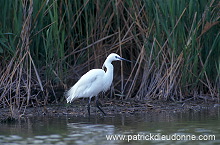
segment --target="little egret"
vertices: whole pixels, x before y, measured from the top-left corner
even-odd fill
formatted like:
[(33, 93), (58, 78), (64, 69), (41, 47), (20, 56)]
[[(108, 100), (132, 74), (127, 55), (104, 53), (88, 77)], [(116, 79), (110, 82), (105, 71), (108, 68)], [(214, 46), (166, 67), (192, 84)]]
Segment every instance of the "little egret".
[[(131, 61), (128, 60), (121, 57), (117, 54), (115, 53), (111, 53), (107, 58), (104, 63), (102, 67), (102, 69), (93, 69), (84, 74), (73, 87), (71, 87), (69, 91), (67, 91), (65, 95), (66, 95), (67, 99), (67, 103), (71, 103), (73, 101), (78, 98), (83, 98), (89, 97), (88, 108), (87, 106), (89, 117), (90, 115), (90, 105), (91, 99), (94, 95), (96, 98), (98, 94), (103, 91), (104, 92), (106, 92), (110, 87), (112, 83), (113, 79), (113, 70), (114, 68), (112, 64), (111, 63), (112, 61), (123, 60), (131, 62)], [(101, 109), (101, 105), (97, 98), (96, 99), (96, 107), (104, 114), (102, 115), (106, 115), (106, 113)], [(106, 72), (104, 71), (104, 67), (106, 67)]]

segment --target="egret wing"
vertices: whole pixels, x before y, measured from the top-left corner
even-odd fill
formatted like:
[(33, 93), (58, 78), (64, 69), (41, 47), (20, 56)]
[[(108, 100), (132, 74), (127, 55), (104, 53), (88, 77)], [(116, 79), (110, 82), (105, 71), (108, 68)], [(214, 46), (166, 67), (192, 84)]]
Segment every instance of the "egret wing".
[(103, 77), (105, 73), (103, 70), (99, 69), (94, 69), (92, 70), (91, 70), (82, 76), (79, 80), (67, 93), (67, 102), (70, 102), (78, 98), (85, 97), (90, 97), (96, 95), (99, 93), (100, 85), (103, 85), (99, 83)]

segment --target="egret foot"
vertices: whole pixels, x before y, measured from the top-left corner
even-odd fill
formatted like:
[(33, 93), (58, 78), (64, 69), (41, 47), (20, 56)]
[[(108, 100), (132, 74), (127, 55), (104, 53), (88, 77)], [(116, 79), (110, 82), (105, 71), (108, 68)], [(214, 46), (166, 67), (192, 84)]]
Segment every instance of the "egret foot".
[(97, 100), (96, 101), (96, 107), (102, 112), (105, 117), (106, 115), (106, 114), (101, 108), (102, 104)]

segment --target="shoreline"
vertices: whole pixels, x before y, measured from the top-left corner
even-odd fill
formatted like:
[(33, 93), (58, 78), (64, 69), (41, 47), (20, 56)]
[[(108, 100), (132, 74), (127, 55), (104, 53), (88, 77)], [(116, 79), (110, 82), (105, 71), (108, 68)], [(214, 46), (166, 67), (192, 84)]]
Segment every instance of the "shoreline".
[[(199, 100), (181, 102), (165, 101), (164, 102), (160, 101), (149, 101), (145, 102), (130, 100), (112, 100), (100, 99), (102, 105), (102, 109), (104, 110), (107, 115), (105, 117), (112, 116), (118, 114), (122, 114), (131, 115), (139, 113), (158, 113), (162, 112), (173, 113), (189, 111), (199, 111), (203, 109), (212, 109), (218, 107), (220, 107), (220, 103), (216, 100), (210, 101), (206, 101), (198, 99)], [(87, 100), (79, 99), (70, 104), (65, 103), (53, 104), (49, 104), (45, 106), (28, 107), (24, 107), (19, 110), (14, 108), (13, 114), (9, 107), (5, 108), (0, 108), (0, 122), (14, 121), (23, 118), (27, 117), (48, 116), (65, 116), (80, 117), (78, 116), (84, 117), (88, 117), (87, 106)], [(91, 103), (91, 115), (101, 116), (104, 117), (95, 105), (94, 100)]]

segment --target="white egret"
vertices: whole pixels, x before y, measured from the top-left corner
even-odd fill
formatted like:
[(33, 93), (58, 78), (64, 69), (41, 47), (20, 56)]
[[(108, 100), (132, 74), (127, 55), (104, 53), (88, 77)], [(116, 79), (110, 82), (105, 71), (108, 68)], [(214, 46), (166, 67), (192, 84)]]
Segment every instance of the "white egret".
[[(121, 57), (117, 54), (115, 53), (111, 53), (107, 58), (104, 63), (102, 67), (102, 69), (93, 69), (89, 71), (81, 77), (78, 81), (74, 86), (70, 88), (70, 90), (66, 92), (67, 102), (67, 103), (71, 103), (73, 101), (78, 98), (84, 98), (89, 97), (88, 108), (87, 107), (88, 111), (89, 117), (90, 115), (90, 105), (91, 99), (94, 95), (96, 98), (98, 94), (103, 91), (104, 92), (106, 92), (110, 87), (112, 83), (113, 79), (113, 72), (114, 68), (112, 64), (111, 63), (112, 61), (123, 60), (130, 61)], [(104, 114), (102, 115), (106, 115), (104, 111), (100, 108), (101, 105), (97, 97), (96, 100), (96, 107)], [(105, 66), (107, 70), (105, 71), (104, 72), (104, 68)]]

